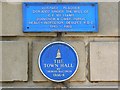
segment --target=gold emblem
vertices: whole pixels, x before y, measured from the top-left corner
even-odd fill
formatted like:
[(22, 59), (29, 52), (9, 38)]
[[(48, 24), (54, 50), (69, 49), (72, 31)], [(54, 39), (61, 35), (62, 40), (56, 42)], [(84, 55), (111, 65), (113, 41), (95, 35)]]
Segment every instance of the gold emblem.
[(59, 49), (58, 48), (56, 59), (60, 59), (61, 58), (61, 54)]

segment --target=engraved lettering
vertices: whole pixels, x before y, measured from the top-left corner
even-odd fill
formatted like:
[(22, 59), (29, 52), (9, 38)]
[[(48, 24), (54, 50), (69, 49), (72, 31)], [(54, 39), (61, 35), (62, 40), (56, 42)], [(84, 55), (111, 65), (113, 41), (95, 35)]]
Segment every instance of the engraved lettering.
[[(92, 13), (91, 10), (92, 9), (84, 8), (82, 7), (84, 6), (73, 5), (69, 5), (71, 6), (64, 5), (60, 7), (58, 4), (58, 6), (54, 5), (56, 6), (45, 6), (41, 7), (41, 5), (39, 8), (35, 8), (32, 10), (31, 11), (32, 15), (33, 13), (35, 17), (36, 15), (35, 19), (34, 17), (30, 17), (34, 19), (31, 19), (27, 22), (28, 26), (31, 25), (36, 25), (36, 28), (38, 25), (38, 29), (40, 27), (50, 28), (49, 29), (57, 31), (59, 30), (60, 31), (64, 31), (64, 29), (73, 30), (76, 28), (74, 27), (78, 27), (78, 26), (82, 28), (83, 27), (87, 25), (87, 26), (90, 25), (93, 27), (94, 25), (95, 27), (95, 20), (92, 20), (88, 19), (88, 16)], [(81, 26), (82, 25), (84, 26)]]

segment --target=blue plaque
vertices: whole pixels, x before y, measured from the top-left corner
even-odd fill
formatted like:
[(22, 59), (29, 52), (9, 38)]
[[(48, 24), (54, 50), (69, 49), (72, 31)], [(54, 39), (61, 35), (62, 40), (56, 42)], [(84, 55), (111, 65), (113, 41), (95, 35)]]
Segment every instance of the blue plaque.
[(23, 3), (23, 32), (98, 32), (98, 3), (93, 2), (91, 3), (38, 3), (27, 2)]
[(44, 76), (50, 80), (56, 82), (62, 82), (67, 80), (71, 78), (76, 72), (78, 68), (79, 62), (77, 54), (73, 47), (68, 44), (64, 42), (54, 42), (52, 43), (51, 43), (44, 47), (42, 51), (40, 53), (38, 62), (40, 71), (41, 71)]

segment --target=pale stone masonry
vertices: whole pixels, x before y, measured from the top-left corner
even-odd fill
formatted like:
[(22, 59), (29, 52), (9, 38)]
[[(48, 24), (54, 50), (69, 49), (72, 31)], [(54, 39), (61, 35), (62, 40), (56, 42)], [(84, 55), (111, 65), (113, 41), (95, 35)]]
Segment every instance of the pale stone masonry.
[[(2, 34), (2, 13), (0, 13), (0, 37)], [(0, 12), (2, 12), (2, 3), (0, 3)]]
[(116, 42), (91, 42), (90, 45), (90, 80), (93, 81), (118, 81), (118, 43)]
[(2, 43), (0, 43), (0, 80), (2, 80)]
[(27, 75), (28, 69), (28, 43), (24, 42), (19, 42), (13, 41), (15, 42), (7, 41), (2, 41), (4, 42), (0, 42), (0, 43), (2, 46), (0, 47), (0, 51), (2, 51), (2, 55), (1, 53), (0, 57), (3, 57), (0, 60), (0, 62), (3, 62), (1, 63), (0, 64), (1, 68), (2, 68), (0, 72), (3, 74), (0, 74), (0, 78), (1, 76), (0, 81), (5, 81), (3, 82), (10, 81), (27, 81), (28, 79), (28, 73)]

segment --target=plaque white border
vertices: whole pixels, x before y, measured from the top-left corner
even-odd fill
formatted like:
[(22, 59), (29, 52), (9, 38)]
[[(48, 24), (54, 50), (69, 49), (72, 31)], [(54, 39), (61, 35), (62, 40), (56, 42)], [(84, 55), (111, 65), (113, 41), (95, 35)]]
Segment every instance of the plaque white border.
[[(78, 69), (79, 64), (79, 60), (78, 55), (76, 51), (72, 46), (67, 43), (60, 41), (55, 41), (57, 42), (53, 42), (46, 45), (42, 50), (39, 55), (38, 62), (40, 72), (44, 75), (43, 76), (50, 80), (54, 82), (63, 82), (68, 80), (74, 76)], [(68, 46), (75, 52), (77, 60), (77, 65), (76, 69), (72, 75), (66, 79), (62, 80), (54, 80), (45, 75), (42, 70), (40, 64), (41, 60), (40, 59), (42, 54), (47, 47), (53, 44), (58, 44), (56, 43), (64, 44)]]

